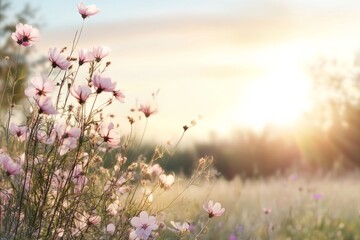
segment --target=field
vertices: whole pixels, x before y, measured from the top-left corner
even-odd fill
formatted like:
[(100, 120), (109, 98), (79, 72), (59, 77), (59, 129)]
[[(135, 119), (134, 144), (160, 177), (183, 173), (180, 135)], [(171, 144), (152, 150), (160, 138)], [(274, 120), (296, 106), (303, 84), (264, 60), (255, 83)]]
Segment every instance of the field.
[[(289, 178), (281, 177), (266, 179), (243, 181), (236, 179), (229, 181), (218, 179), (211, 182), (205, 182), (198, 186), (192, 186), (184, 193), (183, 198), (174, 205), (172, 210), (173, 216), (165, 216), (169, 220), (181, 221), (185, 219), (196, 225), (202, 225), (207, 219), (205, 212), (201, 217), (202, 203), (210, 200), (219, 201), (226, 209), (224, 215), (218, 218), (213, 218), (208, 226), (206, 234), (200, 239), (281, 239), (292, 240), (353, 239), (360, 239), (360, 190), (358, 186), (359, 176), (353, 175), (346, 177), (320, 177), (309, 179), (293, 176)], [(181, 188), (173, 188), (171, 195), (181, 191)], [(171, 234), (163, 239), (173, 239), (175, 235)], [(166, 200), (160, 202), (165, 204)]]

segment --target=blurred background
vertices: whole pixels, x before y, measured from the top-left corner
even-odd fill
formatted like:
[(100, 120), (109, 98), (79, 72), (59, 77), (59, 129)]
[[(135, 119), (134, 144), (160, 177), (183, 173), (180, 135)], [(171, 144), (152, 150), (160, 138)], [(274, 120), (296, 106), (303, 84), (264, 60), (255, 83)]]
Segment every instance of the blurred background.
[[(131, 108), (136, 108), (138, 104), (151, 100), (152, 93), (157, 93), (158, 112), (150, 117), (146, 134), (144, 152), (150, 156), (154, 145), (177, 141), (181, 135), (185, 124), (189, 125), (192, 120), (197, 119), (197, 125), (187, 131), (176, 153), (167, 164), (168, 169), (190, 175), (193, 164), (200, 156), (214, 155), (216, 169), (229, 179), (237, 175), (245, 177), (271, 176), (275, 174), (282, 174), (328, 172), (345, 173), (360, 166), (360, 94), (359, 58), (358, 51), (360, 44), (360, 2), (353, 0), (294, 0), (290, 1), (272, 0), (173, 0), (138, 0), (116, 1), (94, 0), (83, 2), (88, 5), (93, 4), (100, 8), (100, 13), (86, 20), (79, 47), (90, 49), (94, 46), (108, 46), (112, 50), (108, 58), (112, 63), (107, 73), (126, 94), (126, 103), (113, 106), (112, 110), (124, 134), (128, 134), (130, 127), (126, 120)], [(12, 41), (7, 41), (17, 22), (32, 24), (40, 28), (41, 40), (30, 52), (24, 52), (22, 60), (29, 76), (39, 73), (33, 65), (40, 63), (48, 68), (49, 64), (45, 61), (49, 47), (70, 47), (75, 33), (81, 26), (82, 20), (77, 10), (77, 1), (61, 1), (19, 0), (15, 2), (0, 0), (1, 50), (1, 59), (13, 52), (16, 47)], [(15, 105), (20, 103), (24, 85), (19, 85)], [(4, 93), (4, 64), (2, 63), (0, 87)], [(144, 129), (144, 121), (137, 124), (138, 135)]]

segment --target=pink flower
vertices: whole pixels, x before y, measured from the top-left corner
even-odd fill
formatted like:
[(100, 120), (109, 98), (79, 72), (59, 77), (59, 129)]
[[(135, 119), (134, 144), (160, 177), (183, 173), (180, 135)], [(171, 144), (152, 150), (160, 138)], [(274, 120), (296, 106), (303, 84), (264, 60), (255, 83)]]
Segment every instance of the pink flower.
[(91, 51), (89, 51), (86, 49), (80, 49), (78, 53), (78, 62), (80, 66), (84, 64), (84, 63), (91, 62), (94, 60), (94, 57)]
[(101, 217), (98, 215), (93, 215), (89, 217), (88, 220), (88, 225), (99, 225), (101, 221)]
[(324, 196), (320, 193), (314, 193), (312, 196), (313, 199), (316, 200), (321, 200), (323, 197)]
[(15, 136), (20, 140), (18, 141), (23, 141), (27, 139), (28, 132), (28, 128), (25, 126), (19, 126), (13, 123), (11, 123), (10, 126), (9, 131), (10, 129), (10, 134), (14, 135)]
[(116, 201), (108, 205), (108, 207), (106, 209), (107, 213), (112, 216), (114, 216), (119, 213), (122, 209), (121, 203), (117, 200)]
[(139, 215), (139, 217), (133, 217), (130, 222), (133, 227), (135, 227), (135, 232), (136, 238), (141, 239), (147, 240), (153, 230), (157, 230), (158, 229), (158, 225), (156, 223), (156, 218), (153, 216), (149, 216), (147, 212), (146, 211), (142, 211)]
[(78, 100), (79, 104), (84, 104), (91, 94), (91, 90), (89, 86), (87, 85), (78, 85), (70, 88), (70, 92), (72, 96), (73, 96)]
[(72, 127), (68, 125), (67, 124), (65, 120), (61, 120), (54, 125), (54, 130), (58, 139), (62, 140), (62, 144), (59, 149), (59, 151), (60, 155), (64, 155), (66, 153), (70, 150), (76, 148), (77, 144), (77, 139), (80, 137), (81, 131), (80, 129), (76, 127)]
[(93, 47), (93, 49), (92, 53), (94, 58), (96, 62), (99, 62), (110, 53), (110, 48), (106, 47), (96, 46), (98, 47)]
[(39, 109), (39, 113), (41, 114), (54, 115), (58, 114), (57, 110), (54, 107), (51, 101), (51, 98), (49, 97), (42, 97), (38, 99), (36, 99), (36, 103), (38, 104)]
[(71, 231), (72, 236), (78, 236), (81, 232), (87, 228), (87, 216), (84, 215), (79, 213), (76, 213), (74, 218), (75, 228), (72, 228)]
[(0, 156), (0, 164), (3, 168), (8, 176), (15, 175), (16, 175), (20, 174), (22, 169), (21, 165), (17, 163), (6, 154), (5, 153), (1, 153)]
[(49, 60), (51, 61), (53, 69), (54, 68), (59, 67), (60, 69), (65, 70), (69, 67), (70, 63), (66, 58), (67, 57), (62, 56), (60, 52), (57, 48), (50, 48), (49, 51)]
[(271, 213), (272, 212), (271, 208), (263, 208), (263, 213), (267, 215)]
[(141, 104), (140, 107), (139, 111), (143, 112), (146, 118), (150, 117), (153, 114), (157, 112), (157, 111), (156, 107), (154, 107), (149, 104), (144, 104), (146, 105)]
[(84, 5), (81, 1), (78, 5), (78, 10), (83, 19), (96, 14), (101, 10), (94, 5), (90, 5), (88, 6)]
[(107, 225), (106, 229), (106, 233), (111, 234), (109, 235), (113, 235), (116, 229), (115, 225), (112, 223), (111, 223)]
[(113, 90), (113, 95), (119, 102), (124, 103), (124, 101), (125, 95), (119, 90), (115, 90), (114, 92)]
[(99, 135), (103, 138), (103, 141), (107, 143), (110, 147), (116, 147), (120, 142), (120, 134), (115, 128), (114, 130), (114, 125), (111, 121), (108, 125), (104, 123), (100, 125)]
[(32, 43), (38, 41), (39, 36), (39, 32), (38, 29), (35, 28), (30, 25), (26, 24), (18, 23), (16, 26), (16, 30), (11, 36), (14, 41), (16, 41), (17, 44), (22, 45), (26, 47), (28, 47), (32, 45)]
[(64, 187), (69, 174), (67, 171), (64, 171), (60, 169), (56, 169), (58, 170), (55, 170), (51, 185), (57, 190), (59, 190)]
[(174, 184), (175, 178), (173, 174), (165, 175), (167, 174), (161, 174), (159, 177), (160, 186), (163, 188), (168, 189)]
[(55, 87), (53, 81), (52, 81), (41, 76), (35, 76), (30, 79), (30, 83), (28, 87), (25, 90), (25, 95), (29, 97), (33, 97), (38, 98), (43, 96), (45, 97), (49, 95), (54, 89)]
[(152, 175), (159, 176), (163, 171), (163, 170), (159, 164), (157, 163), (153, 165), (149, 167), (148, 166), (147, 173), (147, 174)]
[(81, 129), (80, 131), (80, 129), (76, 127), (72, 127), (68, 125), (67, 126), (66, 120), (62, 119), (54, 125), (54, 129), (59, 139), (72, 138), (78, 139), (80, 136)]
[(187, 222), (185, 222), (182, 224), (179, 222), (170, 221), (171, 225), (175, 228), (169, 228), (171, 231), (178, 232), (182, 235), (183, 234), (187, 232), (190, 232), (190, 224)]
[(209, 218), (221, 216), (225, 211), (225, 208), (221, 208), (221, 204), (218, 202), (217, 201), (214, 205), (213, 201), (210, 200), (208, 204), (206, 206), (204, 203), (203, 208), (209, 215)]
[(88, 182), (88, 178), (84, 174), (82, 166), (78, 164), (78, 165), (75, 166), (72, 178), (73, 183), (74, 181), (75, 187), (75, 192), (79, 193), (80, 192), (82, 191), (85, 186)]
[(95, 73), (94, 77), (93, 78), (93, 84), (97, 94), (99, 94), (104, 91), (105, 92), (112, 92), (115, 90), (116, 84), (115, 82), (112, 82), (111, 78), (102, 76), (101, 74)]
[(66, 154), (69, 150), (74, 149), (76, 148), (77, 144), (77, 140), (74, 138), (68, 137), (70, 138), (67, 138), (62, 141), (62, 145), (60, 146), (58, 150), (60, 155), (62, 156), (62, 155)]

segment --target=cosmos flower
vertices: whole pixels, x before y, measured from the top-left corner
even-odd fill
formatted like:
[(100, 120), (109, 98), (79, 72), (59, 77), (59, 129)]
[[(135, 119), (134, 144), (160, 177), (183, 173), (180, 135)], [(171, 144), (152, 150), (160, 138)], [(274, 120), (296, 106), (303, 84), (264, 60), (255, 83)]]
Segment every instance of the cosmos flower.
[(86, 49), (80, 49), (78, 53), (78, 63), (80, 66), (84, 64), (84, 63), (91, 62), (94, 60), (93, 53), (90, 51)]
[(95, 73), (93, 79), (93, 84), (97, 94), (99, 94), (104, 91), (105, 92), (113, 92), (115, 89), (116, 85), (115, 81), (114, 83), (110, 77), (101, 76), (103, 75), (96, 73)]
[(16, 30), (11, 36), (14, 41), (18, 44), (27, 47), (31, 46), (33, 43), (34, 42), (38, 41), (39, 36), (39, 32), (38, 29), (35, 28), (30, 25), (26, 24), (18, 23), (16, 26)]
[(271, 213), (272, 212), (271, 208), (263, 208), (263, 213), (267, 215)]
[(132, 236), (135, 237), (133, 236), (137, 237), (134, 239), (142, 239), (147, 240), (153, 230), (157, 230), (158, 229), (158, 225), (156, 223), (156, 218), (153, 216), (149, 216), (147, 212), (146, 211), (142, 211), (139, 215), (139, 217), (133, 217), (130, 222), (133, 227), (135, 227), (135, 231), (134, 229)]
[(153, 105), (147, 104), (141, 104), (140, 107), (139, 111), (143, 112), (146, 118), (150, 117), (153, 114), (157, 112), (157, 111), (156, 107), (151, 106)]
[(89, 86), (87, 85), (76, 85), (71, 87), (70, 90), (71, 95), (76, 98), (79, 103), (80, 104), (84, 104), (91, 94), (91, 90)]
[(38, 99), (37, 98), (36, 102), (39, 108), (39, 113), (42, 114), (50, 115), (54, 115), (58, 114), (57, 110), (55, 109), (53, 105), (50, 97), (42, 97)]
[(160, 186), (163, 188), (168, 189), (174, 184), (174, 182), (175, 178), (173, 174), (165, 175), (167, 174), (161, 174), (159, 177)]
[(97, 46), (98, 47), (93, 47), (93, 52), (92, 50), (93, 57), (96, 62), (99, 62), (111, 52), (109, 51), (111, 51), (109, 47), (105, 47)]
[(149, 166), (147, 170), (147, 174), (148, 174), (152, 176), (154, 175), (155, 176), (159, 176), (163, 171), (162, 167), (157, 163), (156, 164)]
[(55, 87), (53, 81), (52, 81), (41, 76), (35, 76), (30, 79), (30, 83), (28, 87), (25, 90), (25, 95), (28, 97), (32, 97), (36, 98), (49, 96), (49, 94), (53, 91)]
[(220, 216), (225, 212), (225, 208), (221, 208), (221, 204), (218, 202), (215, 203), (215, 205), (211, 199), (206, 206), (204, 203), (203, 208), (209, 215), (209, 218), (215, 217), (219, 217)]
[(179, 222), (170, 221), (170, 222), (173, 227), (174, 228), (170, 228), (168, 229), (174, 232), (179, 232), (181, 235), (185, 233), (190, 232), (190, 224), (187, 222), (182, 223), (182, 224)]
[(22, 168), (20, 164), (16, 162), (6, 154), (5, 153), (1, 153), (0, 156), (0, 164), (3, 168), (8, 176), (15, 175), (19, 175), (21, 172)]
[(12, 122), (9, 127), (10, 133), (11, 134), (15, 136), (20, 140), (18, 141), (23, 141), (27, 139), (28, 132), (28, 127), (26, 126), (19, 126)]
[(320, 193), (314, 193), (312, 196), (313, 199), (316, 200), (321, 200), (323, 197), (324, 196)]
[(78, 5), (78, 10), (83, 19), (96, 14), (101, 10), (98, 8), (94, 5), (90, 5), (86, 6), (83, 2), (80, 2)]
[(63, 70), (65, 70), (70, 66), (70, 62), (68, 61), (66, 57), (63, 56), (57, 48), (50, 48), (49, 51), (49, 59), (52, 64), (53, 69), (54, 68), (58, 67)]
[(122, 91), (118, 90), (114, 90), (116, 91), (113, 91), (113, 95), (119, 102), (124, 103), (125, 96)]
[(114, 128), (114, 124), (111, 122), (108, 124), (104, 123), (100, 125), (99, 131), (99, 135), (103, 138), (103, 141), (107, 143), (110, 147), (116, 147), (120, 142), (120, 133)]
[(106, 233), (111, 234), (109, 235), (113, 235), (115, 231), (116, 228), (114, 224), (112, 223), (111, 223), (107, 225), (106, 228)]

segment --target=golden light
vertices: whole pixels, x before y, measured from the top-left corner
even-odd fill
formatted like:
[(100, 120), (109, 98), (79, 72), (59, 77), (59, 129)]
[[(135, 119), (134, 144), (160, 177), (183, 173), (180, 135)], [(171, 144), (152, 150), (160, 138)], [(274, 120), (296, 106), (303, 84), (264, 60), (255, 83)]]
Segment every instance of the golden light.
[(269, 123), (281, 127), (289, 127), (298, 120), (310, 105), (309, 99), (310, 89), (310, 79), (294, 65), (288, 64), (283, 64), (282, 67), (265, 73), (263, 77), (252, 81), (244, 91), (244, 95), (240, 103), (242, 110), (235, 114), (236, 120), (242, 124), (250, 127), (256, 130), (260, 130)]

